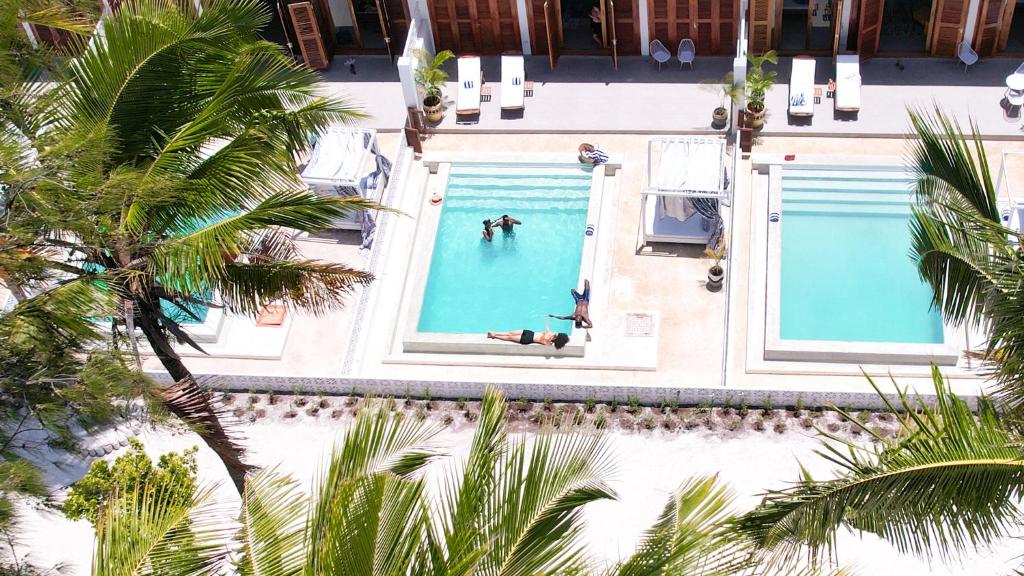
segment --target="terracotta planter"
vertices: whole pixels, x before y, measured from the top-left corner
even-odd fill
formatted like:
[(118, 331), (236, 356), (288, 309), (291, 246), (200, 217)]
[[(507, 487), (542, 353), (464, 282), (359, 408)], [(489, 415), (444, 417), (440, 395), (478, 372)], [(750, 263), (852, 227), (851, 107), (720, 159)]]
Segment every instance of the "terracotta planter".
[(747, 106), (747, 113), (746, 117), (750, 128), (759, 129), (763, 127), (765, 114), (766, 110), (762, 103), (759, 110), (752, 109), (750, 105)]
[(436, 123), (441, 121), (444, 115), (443, 102), (439, 96), (427, 96), (423, 102), (424, 114), (427, 121)]

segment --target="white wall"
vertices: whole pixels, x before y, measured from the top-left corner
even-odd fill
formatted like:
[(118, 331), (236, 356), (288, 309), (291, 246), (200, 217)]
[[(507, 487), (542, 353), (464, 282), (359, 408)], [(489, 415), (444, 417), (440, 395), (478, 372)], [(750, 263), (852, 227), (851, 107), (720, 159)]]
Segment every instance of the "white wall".
[(350, 0), (328, 0), (334, 25), (336, 28), (347, 27), (353, 27), (350, 5)]
[(530, 40), (530, 25), (528, 17), (527, 4), (527, 0), (516, 0), (519, 25), (521, 37), (521, 44), (523, 55), (532, 55), (532, 48)]
[(965, 28), (963, 32), (963, 40), (969, 44), (973, 42), (973, 39), (979, 14), (981, 2), (980, 0), (970, 0), (968, 9), (968, 13)]

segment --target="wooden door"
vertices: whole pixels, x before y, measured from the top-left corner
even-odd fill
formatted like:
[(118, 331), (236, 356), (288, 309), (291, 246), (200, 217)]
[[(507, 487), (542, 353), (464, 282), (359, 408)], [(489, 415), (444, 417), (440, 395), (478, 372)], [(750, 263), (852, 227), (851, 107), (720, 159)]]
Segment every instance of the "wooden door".
[(929, 50), (932, 55), (944, 57), (957, 57), (957, 46), (963, 38), (969, 4), (968, 0), (934, 0), (929, 37)]
[[(376, 6), (380, 28), (381, 32), (383, 36), (389, 60), (393, 62), (395, 55), (392, 48), (392, 33), (390, 29), (389, 19), (387, 16), (387, 10), (382, 0), (376, 0)], [(357, 40), (361, 44), (358, 31), (358, 24), (353, 17), (353, 24), (357, 31), (356, 34)]]
[(1008, 38), (1013, 20), (1014, 11), (1016, 4), (1016, 0), (1007, 0), (1002, 17), (1002, 25), (997, 46), (997, 50), (1001, 52), (1007, 48)]
[(615, 36), (617, 40), (617, 46), (620, 54), (629, 54), (636, 55), (640, 54), (640, 33), (639, 0), (620, 0), (615, 7), (615, 13), (609, 24), (615, 28)]
[(329, 65), (328, 56), (322, 40), (313, 6), (308, 2), (291, 3), (288, 7), (291, 19), (293, 23), (298, 43), (306, 65), (314, 69), (326, 69)]
[(781, 0), (749, 0), (748, 37), (748, 51), (757, 56), (777, 47), (776, 34), (776, 4), (781, 4)]
[(877, 54), (879, 45), (884, 4), (884, 0), (861, 0), (859, 16), (859, 29), (857, 41), (857, 51), (862, 62), (868, 60)]
[(387, 29), (390, 40), (389, 52), (399, 55), (403, 53), (410, 26), (411, 17), (405, 0), (377, 0), (379, 14), (387, 23)]
[[(429, 4), (431, 19), (437, 50), (449, 49), (459, 54), (499, 54), (503, 52), (521, 52), (518, 17), (515, 0), (431, 0)], [(390, 0), (378, 0), (385, 4)]]
[(840, 52), (845, 52), (845, 47), (841, 50), (839, 45), (840, 43), (842, 17), (844, 6), (844, 0), (836, 0), (833, 13), (833, 42), (832, 51), (833, 61)]
[[(1000, 50), (999, 45), (1004, 26), (1008, 27), (1007, 22), (1003, 20), (1006, 13), (1006, 4), (1016, 4), (1015, 0), (981, 0), (980, 8), (973, 43), (974, 50), (982, 57), (992, 56)], [(1012, 8), (1010, 14), (1012, 19)]]
[(551, 0), (546, 0), (543, 5), (543, 9), (545, 28), (545, 35), (550, 69), (555, 70), (559, 54), (559, 44), (558, 31), (556, 19), (557, 15)]
[(657, 39), (661, 41), (672, 51), (676, 50), (680, 40), (686, 38), (692, 38), (697, 46), (698, 53), (702, 53), (699, 41), (696, 37), (696, 27), (694, 3), (689, 0), (648, 0), (649, 28), (651, 40)]

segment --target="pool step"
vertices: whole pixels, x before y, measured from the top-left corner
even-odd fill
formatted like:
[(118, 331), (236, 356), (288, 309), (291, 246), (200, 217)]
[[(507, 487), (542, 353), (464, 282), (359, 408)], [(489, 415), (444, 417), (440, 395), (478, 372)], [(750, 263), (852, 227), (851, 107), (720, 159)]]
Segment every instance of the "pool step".
[(867, 204), (879, 204), (907, 206), (913, 202), (913, 198), (907, 193), (874, 193), (866, 191), (837, 191), (825, 193), (818, 191), (787, 190), (783, 196), (783, 202), (795, 203), (796, 202), (814, 204), (852, 204), (856, 203)]
[(794, 204), (783, 202), (782, 213), (783, 222), (786, 215), (797, 214), (816, 214), (825, 216), (846, 215), (873, 215), (910, 217), (911, 211), (909, 204), (893, 205), (871, 203), (831, 204), (798, 203)]
[(904, 195), (909, 198), (913, 191), (912, 182), (900, 180), (882, 181), (855, 181), (847, 179), (827, 180), (810, 179), (806, 180), (793, 180), (784, 177), (782, 183), (783, 194), (786, 198), (790, 192), (806, 191), (822, 193), (830, 193), (837, 192), (842, 193), (851, 192), (855, 193)]
[(883, 181), (902, 180), (910, 182), (914, 181), (914, 176), (906, 171), (903, 167), (881, 167), (877, 166), (869, 167), (826, 166), (784, 167), (781, 173), (784, 179), (850, 180), (861, 181)]
[(470, 188), (482, 190), (494, 189), (499, 190), (503, 189), (518, 190), (527, 189), (550, 190), (577, 190), (589, 192), (592, 182), (588, 179), (562, 178), (501, 178), (470, 176), (449, 177), (447, 185), (449, 189), (454, 188)]
[(585, 201), (575, 201), (539, 200), (517, 205), (512, 205), (507, 201), (496, 199), (477, 199), (470, 201), (462, 199), (445, 199), (446, 209), (453, 210), (468, 210), (486, 212), (485, 216), (494, 217), (507, 213), (514, 217), (525, 212), (584, 212), (588, 210), (589, 203)]

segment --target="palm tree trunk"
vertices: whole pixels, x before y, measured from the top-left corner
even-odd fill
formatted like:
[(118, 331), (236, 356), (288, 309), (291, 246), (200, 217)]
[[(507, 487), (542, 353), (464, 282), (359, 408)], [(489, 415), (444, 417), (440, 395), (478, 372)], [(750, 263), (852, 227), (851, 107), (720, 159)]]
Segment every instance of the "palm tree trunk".
[(223, 462), (239, 494), (243, 492), (246, 473), (255, 468), (243, 461), (244, 449), (234, 441), (219, 421), (219, 414), (212, 402), (213, 396), (210, 391), (201, 387), (176, 352), (172, 349), (169, 341), (152, 317), (148, 316), (148, 305), (136, 301), (138, 325), (147, 338), (154, 352), (175, 383), (161, 390), (162, 402), (169, 411), (180, 418), (196, 431)]

